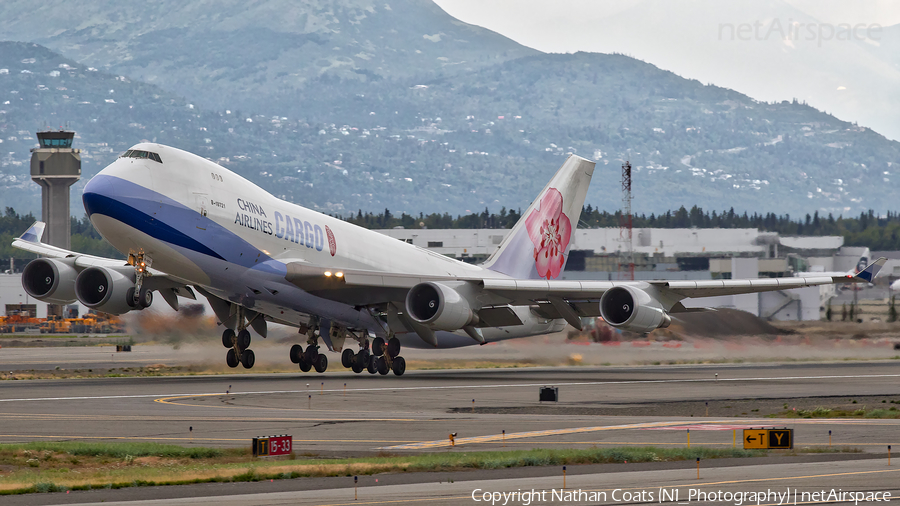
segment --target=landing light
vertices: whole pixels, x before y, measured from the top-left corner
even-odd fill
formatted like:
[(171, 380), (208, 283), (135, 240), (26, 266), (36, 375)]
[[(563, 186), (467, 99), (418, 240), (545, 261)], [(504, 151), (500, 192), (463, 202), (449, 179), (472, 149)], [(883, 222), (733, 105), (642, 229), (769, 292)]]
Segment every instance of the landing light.
[(344, 274), (342, 273), (344, 272), (339, 272), (335, 273), (335, 276), (339, 278), (342, 278)]
[(332, 276), (332, 272), (330, 271), (325, 271), (324, 274), (326, 277), (330, 277)]

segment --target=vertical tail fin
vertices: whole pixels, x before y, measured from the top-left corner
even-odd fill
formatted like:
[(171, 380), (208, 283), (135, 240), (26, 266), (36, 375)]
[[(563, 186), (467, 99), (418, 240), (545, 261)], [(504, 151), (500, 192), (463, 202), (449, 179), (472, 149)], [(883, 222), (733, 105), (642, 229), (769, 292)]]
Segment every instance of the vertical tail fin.
[(571, 155), (525, 212), (501, 244), (499, 248), (484, 264), (485, 268), (520, 279), (557, 278), (564, 268), (574, 231), (577, 225), (596, 162)]

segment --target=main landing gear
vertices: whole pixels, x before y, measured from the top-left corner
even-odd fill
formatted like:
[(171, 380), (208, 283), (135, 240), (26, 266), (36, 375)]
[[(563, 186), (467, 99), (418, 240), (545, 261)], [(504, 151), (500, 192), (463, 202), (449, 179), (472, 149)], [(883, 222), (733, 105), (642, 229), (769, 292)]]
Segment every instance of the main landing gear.
[(405, 359), (399, 355), (401, 347), (400, 341), (396, 337), (392, 337), (387, 343), (381, 337), (377, 337), (373, 340), (370, 351), (368, 339), (362, 339), (359, 352), (355, 353), (349, 349), (344, 350), (341, 357), (342, 365), (356, 373), (360, 373), (365, 369), (371, 374), (387, 375), (392, 370), (396, 376), (402, 376), (406, 368)]
[(326, 355), (319, 353), (318, 337), (318, 326), (310, 326), (307, 333), (308, 338), (306, 351), (302, 346), (298, 344), (293, 345), (290, 350), (290, 358), (292, 363), (297, 363), (302, 372), (308, 372), (314, 368), (316, 372), (323, 373), (327, 370), (328, 362)]
[(247, 369), (251, 369), (255, 363), (255, 355), (253, 351), (249, 349), (251, 338), (250, 332), (246, 329), (249, 322), (245, 322), (243, 308), (238, 307), (238, 317), (237, 319), (238, 333), (229, 328), (225, 329), (222, 335), (222, 343), (224, 347), (229, 348), (226, 357), (226, 362), (229, 367), (234, 368), (240, 364)]
[(234, 368), (241, 364), (247, 369), (252, 368), (255, 363), (255, 354), (249, 347), (251, 340), (251, 336), (248, 330), (245, 328), (236, 333), (231, 329), (227, 329), (223, 332), (222, 339), (223, 346), (229, 349), (226, 356), (226, 362), (229, 367)]

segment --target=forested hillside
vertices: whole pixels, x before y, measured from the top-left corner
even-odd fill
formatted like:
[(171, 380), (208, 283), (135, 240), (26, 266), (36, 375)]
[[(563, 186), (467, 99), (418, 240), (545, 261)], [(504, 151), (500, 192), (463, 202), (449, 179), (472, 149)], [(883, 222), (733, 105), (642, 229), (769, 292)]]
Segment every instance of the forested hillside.
[[(525, 208), (571, 152), (599, 161), (586, 202), (609, 211), (620, 207), (619, 167), (626, 158), (634, 167), (634, 210), (656, 214), (683, 206), (756, 212), (856, 214), (872, 208), (881, 213), (890, 209), (897, 193), (900, 144), (799, 103), (765, 104), (728, 90), (691, 81), (621, 55), (584, 54), (530, 56), (483, 69), (409, 86), (388, 82), (361, 84), (333, 79), (319, 88), (317, 97), (306, 97), (303, 117), (267, 116), (231, 109), (210, 111), (152, 85), (98, 71), (33, 44), (0, 42), (0, 199), (21, 212), (37, 212), (38, 187), (28, 180), (28, 163), (36, 129), (67, 125), (78, 133), (75, 146), (83, 150), (83, 183), (131, 145), (147, 139), (199, 153), (243, 175), (279, 197), (322, 211), (337, 214), (392, 208), (395, 212), (467, 214), (483, 208)], [(76, 186), (72, 200), (74, 215), (82, 214)]]

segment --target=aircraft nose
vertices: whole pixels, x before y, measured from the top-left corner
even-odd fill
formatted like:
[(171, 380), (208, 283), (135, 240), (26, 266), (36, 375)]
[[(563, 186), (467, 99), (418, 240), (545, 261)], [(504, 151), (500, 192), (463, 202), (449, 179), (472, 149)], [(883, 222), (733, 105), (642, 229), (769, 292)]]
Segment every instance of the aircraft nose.
[(83, 204), (88, 217), (97, 212), (104, 214), (109, 202), (112, 191), (112, 187), (105, 177), (97, 175), (93, 178), (85, 185), (83, 195)]

